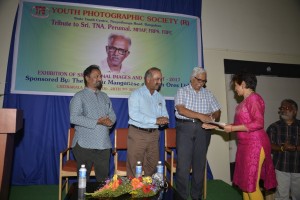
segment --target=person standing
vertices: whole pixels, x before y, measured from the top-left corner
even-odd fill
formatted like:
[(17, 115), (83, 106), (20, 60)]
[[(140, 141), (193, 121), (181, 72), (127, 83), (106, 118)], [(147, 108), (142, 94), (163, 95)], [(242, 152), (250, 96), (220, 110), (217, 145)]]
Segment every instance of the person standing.
[(267, 189), (275, 188), (277, 184), (274, 167), (272, 162), (271, 153), (271, 147), (270, 142), (264, 128), (264, 118), (265, 104), (263, 98), (255, 92), (257, 80), (255, 75), (244, 73), (232, 75), (231, 84), (233, 85), (238, 96), (241, 96), (245, 99), (236, 107), (234, 120), (234, 124), (228, 124), (224, 126), (224, 131), (228, 133), (233, 132), (237, 132), (237, 137), (238, 143), (237, 147), (235, 168), (233, 182), (236, 185), (243, 191), (243, 200), (262, 200), (264, 199), (259, 186), (259, 180), (261, 177), (264, 181), (264, 187)]
[(87, 171), (87, 179), (89, 179), (90, 172), (93, 164), (94, 164), (96, 179), (99, 183), (107, 178), (109, 173), (109, 160), (112, 146), (109, 135), (109, 130), (116, 121), (116, 116), (114, 110), (113, 110), (111, 101), (107, 95), (101, 91), (102, 83), (102, 75), (98, 65), (91, 65), (84, 70), (83, 74), (84, 78), (85, 88), (75, 94), (70, 103), (70, 122), (75, 125), (75, 135), (73, 139), (72, 146), (74, 155), (77, 162), (77, 170), (79, 171), (81, 164), (85, 164)]
[[(206, 121), (210, 121), (213, 119), (219, 120), (221, 112), (220, 110), (220, 106), (216, 99), (210, 91), (205, 88), (205, 85), (207, 81), (207, 72), (201, 67), (195, 67), (192, 72), (190, 78), (190, 85), (178, 89), (175, 99), (176, 131), (177, 166), (176, 169), (176, 189), (183, 199), (188, 199), (189, 195), (194, 199), (201, 199), (203, 191), (204, 173), (206, 162), (206, 156), (211, 137), (209, 130), (202, 128), (202, 122)], [(189, 177), (191, 167), (192, 169), (191, 190), (189, 193)]]
[(107, 58), (105, 60), (101, 61), (101, 70), (104, 74), (107, 73), (119, 74), (120, 73), (129, 73), (131, 72), (131, 68), (129, 66), (125, 66), (122, 64), (124, 60), (128, 57), (130, 53), (129, 49), (131, 45), (131, 39), (121, 34), (110, 34), (109, 38), (108, 39), (108, 44), (106, 47)]
[(159, 92), (162, 81), (162, 74), (160, 69), (153, 67), (146, 71), (144, 78), (144, 85), (132, 92), (128, 100), (129, 114), (129, 128), (127, 144), (127, 160), (126, 165), (128, 177), (135, 177), (135, 168), (138, 160), (142, 162), (143, 170), (145, 176), (152, 176), (156, 172), (156, 168), (159, 158), (159, 132), (158, 128), (169, 123), (169, 118), (164, 98)]
[(293, 200), (300, 200), (300, 189), (299, 191), (300, 182), (300, 120), (296, 119), (298, 109), (298, 105), (294, 100), (290, 99), (285, 99), (281, 102), (281, 106), (279, 108), (279, 112), (280, 120), (273, 123), (268, 127), (267, 132), (270, 139), (271, 143), (273, 157), (273, 162), (275, 166), (275, 170), (278, 183), (277, 189), (275, 195), (275, 200), (289, 200), (290, 195)]

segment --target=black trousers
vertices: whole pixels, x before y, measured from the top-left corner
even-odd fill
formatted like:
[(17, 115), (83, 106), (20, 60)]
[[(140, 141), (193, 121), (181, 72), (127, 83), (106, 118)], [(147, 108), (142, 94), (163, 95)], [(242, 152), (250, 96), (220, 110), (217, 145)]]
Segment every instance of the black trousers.
[[(210, 131), (208, 131), (202, 128), (202, 122), (184, 122), (176, 121), (176, 141), (177, 157), (176, 180), (176, 189), (184, 200), (189, 198), (189, 192), (192, 199), (201, 199), (203, 192), (204, 177), (204, 173), (206, 162), (206, 156), (211, 137)], [(190, 170), (192, 168), (191, 184), (191, 188), (189, 191), (189, 186)]]
[(78, 173), (81, 166), (81, 164), (85, 164), (85, 166), (87, 170), (87, 181), (89, 180), (91, 169), (94, 163), (94, 165), (95, 173), (97, 182), (101, 182), (108, 178), (109, 172), (109, 163), (110, 159), (111, 149), (106, 149), (102, 150), (96, 149), (89, 149), (81, 147), (78, 143), (77, 143), (73, 149), (73, 153), (77, 162), (77, 171)]

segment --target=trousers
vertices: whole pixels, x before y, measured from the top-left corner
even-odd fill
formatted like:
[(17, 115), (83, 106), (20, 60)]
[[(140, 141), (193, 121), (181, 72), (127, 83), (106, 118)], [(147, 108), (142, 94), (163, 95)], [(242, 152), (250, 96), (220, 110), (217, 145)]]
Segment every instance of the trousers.
[(299, 188), (300, 184), (300, 173), (292, 173), (284, 172), (277, 170), (275, 170), (278, 184), (277, 189), (275, 195), (275, 200), (289, 200), (290, 195), (292, 199), (293, 200), (300, 200), (300, 192)]
[[(203, 192), (204, 177), (204, 173), (206, 162), (206, 156), (211, 137), (210, 132), (202, 128), (202, 123), (198, 122), (188, 122), (176, 121), (176, 144), (177, 156), (176, 179), (176, 189), (180, 195), (184, 199), (188, 199), (189, 195), (190, 195), (192, 199), (201, 199)], [(191, 188), (189, 192), (190, 169), (192, 168), (191, 183)]]
[(127, 142), (127, 154), (126, 169), (128, 177), (135, 177), (135, 169), (137, 161), (141, 161), (145, 177), (146, 176), (152, 176), (156, 172), (156, 168), (159, 158), (159, 131), (157, 130), (150, 132), (145, 131), (134, 127), (129, 125), (128, 137)]
[(108, 178), (109, 172), (109, 162), (111, 151), (111, 149), (106, 149), (102, 150), (96, 149), (89, 149), (81, 147), (78, 143), (73, 147), (73, 153), (75, 157), (77, 164), (77, 172), (78, 172), (81, 166), (81, 164), (85, 164), (85, 166), (87, 170), (87, 182), (89, 179), (92, 166), (94, 165), (95, 174), (96, 176), (96, 181), (101, 182)]

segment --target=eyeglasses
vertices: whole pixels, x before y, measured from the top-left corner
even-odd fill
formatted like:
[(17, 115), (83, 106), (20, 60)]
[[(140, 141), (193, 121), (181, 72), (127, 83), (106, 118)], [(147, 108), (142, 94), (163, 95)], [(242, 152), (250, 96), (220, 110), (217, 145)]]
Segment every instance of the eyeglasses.
[(207, 80), (203, 80), (199, 78), (195, 77), (194, 77), (197, 81), (204, 84), (207, 83)]
[(127, 50), (123, 49), (114, 47), (115, 46), (106, 46), (107, 51), (111, 52), (115, 52), (116, 51), (121, 55), (125, 55), (127, 53), (131, 53)]
[(285, 110), (288, 111), (293, 110), (293, 107), (291, 106), (282, 106), (277, 109), (281, 110)]

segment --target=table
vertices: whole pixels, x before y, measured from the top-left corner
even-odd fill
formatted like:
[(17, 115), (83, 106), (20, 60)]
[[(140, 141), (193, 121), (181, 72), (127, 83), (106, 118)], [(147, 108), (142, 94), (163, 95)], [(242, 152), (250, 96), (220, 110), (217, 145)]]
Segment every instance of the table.
[[(169, 183), (169, 187), (165, 189), (163, 189), (156, 195), (151, 197), (145, 198), (140, 198), (138, 199), (149, 200), (183, 200), (179, 195), (175, 189), (170, 186), (170, 184)], [(65, 198), (65, 200), (96, 200), (96, 199), (88, 197), (86, 198), (82, 189), (78, 189), (78, 183), (76, 182), (71, 185), (71, 186)], [(99, 183), (95, 182), (87, 182), (86, 192), (91, 193), (98, 189), (99, 187)], [(113, 198), (101, 198), (99, 199), (112, 200), (130, 200), (134, 198), (131, 198), (130, 194), (126, 194), (119, 197)]]

